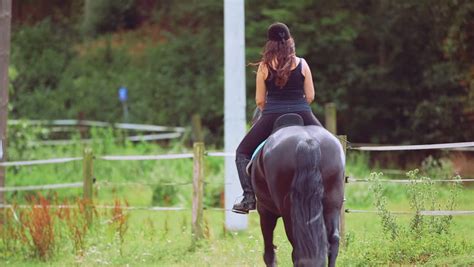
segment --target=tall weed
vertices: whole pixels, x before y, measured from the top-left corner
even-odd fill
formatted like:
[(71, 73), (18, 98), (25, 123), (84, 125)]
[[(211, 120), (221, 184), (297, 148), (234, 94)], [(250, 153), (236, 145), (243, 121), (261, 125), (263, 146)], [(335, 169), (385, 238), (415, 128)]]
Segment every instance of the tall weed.
[(69, 238), (72, 242), (74, 250), (76, 255), (82, 256), (84, 252), (86, 243), (86, 237), (89, 230), (88, 218), (87, 207), (87, 202), (81, 199), (77, 199), (76, 202), (77, 208), (68, 208), (71, 207), (66, 200), (63, 205), (67, 208), (58, 209), (57, 213), (58, 219), (64, 222), (69, 234)]
[[(110, 221), (110, 226), (114, 229), (115, 233), (119, 240), (120, 247), (120, 251), (121, 255), (123, 253), (122, 249), (125, 239), (125, 235), (128, 229), (128, 221), (129, 215), (125, 213), (125, 212), (122, 207), (121, 201), (117, 199), (114, 201), (114, 205), (111, 213), (112, 217)], [(125, 200), (125, 204), (128, 208), (128, 204)]]
[(40, 259), (45, 260), (52, 256), (56, 240), (54, 228), (54, 215), (50, 211), (50, 203), (43, 197), (39, 194), (38, 198), (33, 198), (31, 202), (33, 205), (31, 209), (26, 212), (24, 223), (29, 233), (31, 243), (30, 244), (35, 255), (39, 257)]

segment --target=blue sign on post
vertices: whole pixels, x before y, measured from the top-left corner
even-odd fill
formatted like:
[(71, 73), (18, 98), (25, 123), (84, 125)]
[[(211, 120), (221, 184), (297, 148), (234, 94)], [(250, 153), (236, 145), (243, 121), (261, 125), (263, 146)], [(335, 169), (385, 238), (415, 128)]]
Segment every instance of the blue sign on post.
[(128, 89), (125, 87), (123, 86), (119, 88), (118, 93), (119, 100), (122, 102), (126, 102), (128, 98)]
[(127, 104), (128, 94), (128, 90), (125, 86), (121, 86), (118, 91), (118, 95), (119, 99), (122, 104), (123, 110), (124, 122), (128, 122), (128, 108)]

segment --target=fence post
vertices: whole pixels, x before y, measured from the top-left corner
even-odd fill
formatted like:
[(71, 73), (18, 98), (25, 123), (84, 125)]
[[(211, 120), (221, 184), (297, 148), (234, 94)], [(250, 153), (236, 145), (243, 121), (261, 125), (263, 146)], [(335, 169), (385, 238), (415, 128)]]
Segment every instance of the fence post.
[(192, 132), (193, 136), (192, 137), (194, 142), (203, 142), (204, 140), (204, 134), (203, 134), (201, 118), (199, 114), (194, 114), (192, 117)]
[(87, 222), (90, 227), (92, 220), (92, 209), (93, 187), (93, 150), (89, 147), (85, 147), (83, 155), (83, 197), (85, 208), (85, 213)]
[(325, 128), (329, 131), (334, 134), (337, 134), (337, 116), (336, 105), (333, 103), (326, 103), (325, 106)]
[(193, 242), (194, 242), (204, 237), (203, 230), (203, 195), (204, 173), (204, 142), (196, 142), (193, 146), (193, 156), (194, 154), (193, 163), (193, 202), (192, 207), (192, 224)]
[[(345, 241), (345, 193), (343, 203), (341, 208), (340, 219), (340, 241), (342, 245)], [(345, 135), (339, 135), (337, 136), (342, 146), (345, 159), (348, 157), (346, 157), (347, 141), (347, 136)], [(343, 187), (345, 187), (345, 176), (345, 172), (344, 175), (343, 179), (344, 179), (343, 183)], [(345, 190), (345, 188), (344, 188), (343, 193)]]

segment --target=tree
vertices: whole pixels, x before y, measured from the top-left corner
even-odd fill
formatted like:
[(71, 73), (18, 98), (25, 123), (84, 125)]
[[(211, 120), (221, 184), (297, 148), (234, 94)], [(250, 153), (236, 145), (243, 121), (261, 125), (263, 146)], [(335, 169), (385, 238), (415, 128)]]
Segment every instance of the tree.
[[(390, 1), (386, 0), (324, 1), (261, 1), (249, 5), (248, 23), (249, 55), (254, 60), (259, 59), (257, 53), (264, 44), (266, 26), (275, 21), (282, 21), (289, 25), (295, 38), (297, 53), (307, 59), (312, 69), (316, 87), (316, 103), (313, 109), (321, 116), (321, 103), (336, 102), (339, 112), (339, 128), (349, 135), (349, 139), (354, 142), (398, 143), (463, 141), (474, 137), (474, 131), (466, 129), (468, 125), (463, 119), (462, 110), (465, 105), (466, 90), (461, 83), (467, 69), (462, 61), (446, 55), (444, 46), (452, 26), (470, 19), (465, 8), (470, 6), (469, 1)], [(457, 47), (468, 45), (467, 38), (457, 38)], [(251, 96), (254, 91), (253, 78), (248, 78)]]
[[(0, 158), (0, 162), (4, 162), (6, 158), (7, 138), (8, 101), (8, 68), (9, 62), (10, 40), (11, 10), (12, 0), (0, 0), (0, 142), (2, 151), (0, 151), (2, 155)], [(0, 187), (5, 187), (5, 167), (0, 166)], [(4, 204), (4, 196), (3, 192), (0, 192), (0, 204)]]
[(95, 35), (100, 33), (104, 33), (124, 28), (130, 28), (136, 26), (139, 18), (136, 5), (134, 0), (86, 0), (85, 3), (83, 28), (84, 32), (91, 35)]

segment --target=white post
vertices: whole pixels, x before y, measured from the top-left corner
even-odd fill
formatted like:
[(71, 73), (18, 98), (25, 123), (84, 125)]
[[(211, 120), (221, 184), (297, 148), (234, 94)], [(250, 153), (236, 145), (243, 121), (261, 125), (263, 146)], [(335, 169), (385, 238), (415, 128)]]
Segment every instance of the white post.
[[(225, 152), (234, 152), (246, 132), (246, 117), (245, 112), (246, 100), (245, 93), (246, 89), (245, 74), (245, 21), (244, 12), (245, 0), (224, 0), (224, 22), (225, 58), (224, 62), (225, 66), (225, 110), (224, 114), (225, 132)], [(235, 158), (231, 157), (226, 157), (225, 162), (225, 200), (226, 216), (225, 225), (228, 230), (242, 230), (247, 228), (248, 219), (246, 215), (240, 215), (232, 212), (231, 209), (237, 198), (243, 194), (240, 184), (235, 164)]]

